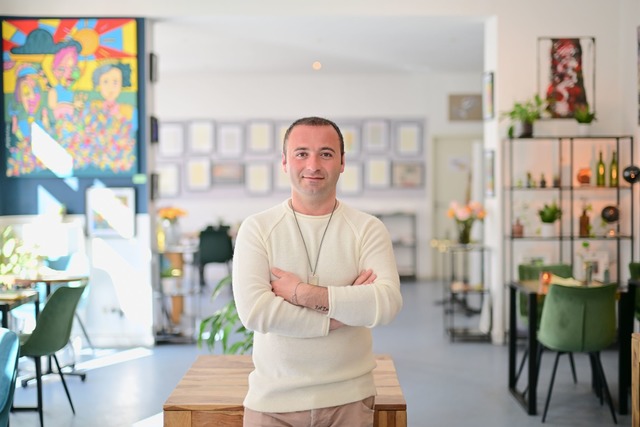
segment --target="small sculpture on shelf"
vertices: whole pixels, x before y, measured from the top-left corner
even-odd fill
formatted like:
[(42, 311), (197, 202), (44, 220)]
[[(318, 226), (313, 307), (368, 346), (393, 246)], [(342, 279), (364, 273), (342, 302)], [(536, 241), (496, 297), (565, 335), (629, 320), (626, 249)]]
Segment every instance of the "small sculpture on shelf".
[(577, 175), (577, 180), (580, 185), (588, 185), (590, 184), (591, 176), (591, 169), (589, 168), (580, 168)]

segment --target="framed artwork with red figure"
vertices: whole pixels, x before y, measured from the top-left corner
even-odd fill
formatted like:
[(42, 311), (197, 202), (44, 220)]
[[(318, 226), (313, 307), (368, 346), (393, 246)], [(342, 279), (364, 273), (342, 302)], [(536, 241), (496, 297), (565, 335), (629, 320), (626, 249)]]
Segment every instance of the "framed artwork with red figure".
[(138, 173), (140, 128), (141, 124), (139, 111), (140, 67), (139, 45), (141, 26), (139, 20), (134, 18), (62, 18), (50, 19), (28, 18), (1, 18), (2, 27), (3, 103), (4, 107), (3, 130), (7, 138), (5, 149), (7, 177), (108, 177), (131, 176)]
[(591, 111), (595, 113), (595, 37), (555, 38), (546, 37), (538, 39), (538, 92), (541, 98), (547, 101), (549, 118), (573, 118), (577, 106), (588, 105)]

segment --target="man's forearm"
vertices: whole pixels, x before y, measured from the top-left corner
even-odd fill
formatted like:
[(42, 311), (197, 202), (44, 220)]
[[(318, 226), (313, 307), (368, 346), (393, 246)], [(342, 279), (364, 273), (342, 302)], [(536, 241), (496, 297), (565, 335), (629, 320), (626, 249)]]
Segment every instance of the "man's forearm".
[(328, 294), (328, 289), (324, 287), (311, 285), (303, 282), (299, 282), (294, 289), (294, 292), (291, 298), (291, 302), (296, 305), (309, 308), (321, 312), (325, 313), (329, 311)]

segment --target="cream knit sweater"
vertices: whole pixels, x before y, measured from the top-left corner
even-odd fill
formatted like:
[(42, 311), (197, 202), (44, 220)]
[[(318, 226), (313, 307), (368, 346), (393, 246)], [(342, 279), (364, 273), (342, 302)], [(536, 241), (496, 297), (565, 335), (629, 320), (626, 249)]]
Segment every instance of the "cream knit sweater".
[[(363, 399), (375, 394), (372, 371), (375, 366), (370, 328), (391, 322), (402, 307), (399, 278), (390, 237), (382, 222), (376, 218), (339, 203), (327, 231), (321, 250), (317, 269), (320, 285), (329, 288), (329, 312), (323, 313), (292, 305), (271, 291), (271, 268), (276, 267), (296, 274), (306, 283), (310, 270), (306, 252), (288, 200), (281, 204), (243, 220), (236, 239), (233, 264), (233, 290), (239, 315), (244, 325), (255, 332), (253, 354), (255, 369), (249, 376), (249, 390), (244, 402), (245, 407), (262, 412), (288, 412), (341, 405)], [(321, 238), (330, 216), (297, 215), (312, 264), (316, 261)], [(350, 286), (361, 271), (370, 267), (378, 277), (372, 285)], [(330, 317), (348, 325), (329, 332)]]

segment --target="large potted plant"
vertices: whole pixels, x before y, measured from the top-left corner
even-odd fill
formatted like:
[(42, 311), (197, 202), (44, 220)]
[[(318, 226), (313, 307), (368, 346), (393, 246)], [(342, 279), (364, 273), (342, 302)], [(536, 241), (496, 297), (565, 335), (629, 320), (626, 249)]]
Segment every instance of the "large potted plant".
[(545, 109), (545, 103), (541, 97), (536, 94), (534, 97), (523, 102), (515, 102), (512, 109), (503, 113), (503, 117), (509, 118), (511, 123), (508, 129), (508, 136), (513, 139), (515, 131), (515, 125), (519, 123), (520, 125), (520, 132), (518, 137), (522, 138), (533, 137), (533, 123), (542, 117), (543, 112)]
[[(209, 351), (213, 352), (218, 341), (221, 345), (223, 354), (243, 354), (249, 352), (253, 346), (253, 331), (247, 330), (241, 322), (238, 315), (233, 296), (224, 306), (217, 310), (210, 316), (201, 321), (197, 342), (200, 348), (206, 342)], [(229, 275), (220, 280), (215, 287), (211, 296), (212, 301), (216, 299), (223, 290), (229, 290), (232, 283), (232, 277)]]

